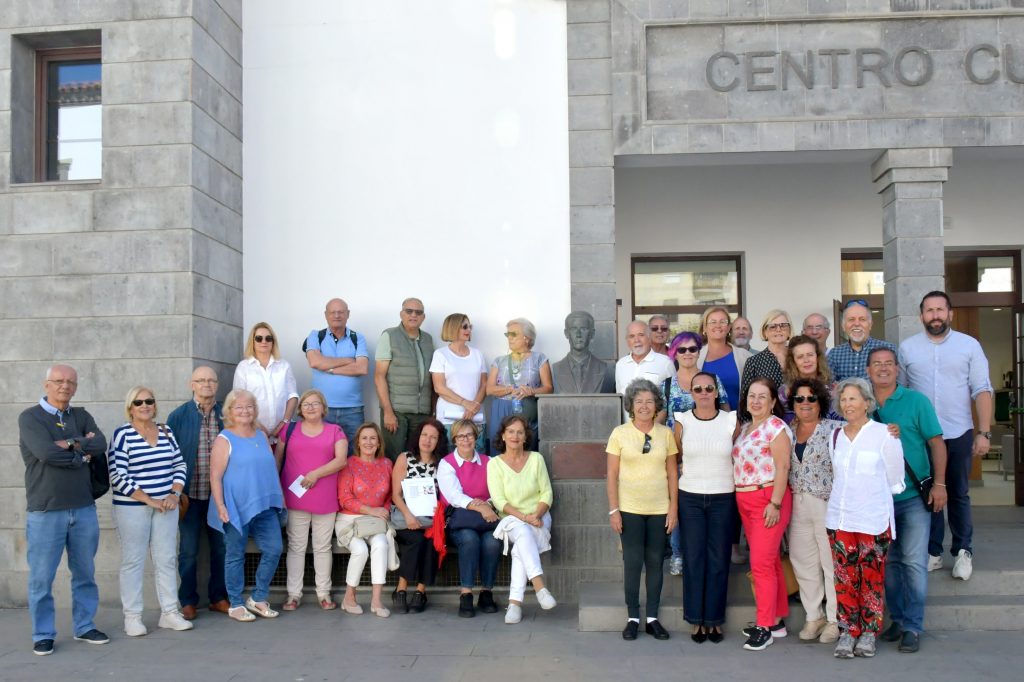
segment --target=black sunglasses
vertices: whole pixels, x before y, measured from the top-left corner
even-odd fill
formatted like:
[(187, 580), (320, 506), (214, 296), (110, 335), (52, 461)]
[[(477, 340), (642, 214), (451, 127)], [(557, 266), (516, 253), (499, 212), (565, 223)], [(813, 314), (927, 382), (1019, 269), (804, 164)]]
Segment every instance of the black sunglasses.
[(804, 403), (805, 401), (813, 404), (818, 402), (818, 397), (815, 395), (808, 396), (794, 396), (793, 399), (794, 403)]
[(650, 326), (650, 330), (652, 331), (659, 332), (664, 332), (669, 331), (669, 327), (667, 326)]
[(697, 394), (706, 393), (710, 394), (716, 392), (716, 387), (712, 385), (696, 385), (691, 388), (692, 392)]
[(693, 354), (698, 354), (700, 350), (697, 346), (688, 346), (684, 347), (679, 345), (676, 350), (676, 354), (684, 354), (688, 353)]
[(407, 315), (412, 316), (419, 316), (424, 314), (424, 310), (422, 309), (403, 308), (403, 312)]
[(254, 341), (258, 343), (266, 342), (271, 343), (274, 341), (274, 337), (271, 335), (254, 335)]
[(155, 405), (155, 398), (149, 398), (147, 399), (134, 399), (131, 404), (136, 407), (142, 406), (144, 404), (150, 406)]
[(642, 454), (649, 454), (651, 450), (652, 444), (652, 440), (650, 434), (645, 434), (644, 443), (642, 450)]

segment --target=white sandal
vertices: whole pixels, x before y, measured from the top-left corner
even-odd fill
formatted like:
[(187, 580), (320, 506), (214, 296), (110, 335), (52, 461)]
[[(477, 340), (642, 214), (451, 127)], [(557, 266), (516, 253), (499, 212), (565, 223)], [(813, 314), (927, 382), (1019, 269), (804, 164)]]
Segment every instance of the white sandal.
[(229, 617), (237, 621), (244, 622), (250, 622), (255, 620), (255, 616), (244, 606), (240, 606), (238, 607), (233, 607), (229, 608), (228, 613)]
[(279, 616), (279, 613), (271, 608), (270, 607), (268, 602), (256, 602), (250, 597), (246, 600), (245, 608), (255, 614), (264, 618), (275, 618)]

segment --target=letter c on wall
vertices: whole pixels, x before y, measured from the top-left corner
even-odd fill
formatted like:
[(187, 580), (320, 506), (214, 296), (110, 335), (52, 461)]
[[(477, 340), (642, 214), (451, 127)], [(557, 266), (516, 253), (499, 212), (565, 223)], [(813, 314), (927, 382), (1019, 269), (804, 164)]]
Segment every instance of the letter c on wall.
[(971, 48), (966, 54), (964, 63), (966, 74), (971, 82), (978, 84), (989, 84), (994, 82), (999, 77), (1000, 73), (999, 68), (994, 68), (989, 76), (983, 77), (977, 75), (974, 68), (974, 57), (979, 52), (987, 52), (995, 59), (998, 65), (999, 52), (997, 48), (990, 44), (980, 44)]
[(718, 83), (715, 79), (713, 74), (715, 62), (721, 59), (728, 59), (733, 62), (734, 66), (738, 66), (740, 62), (739, 58), (732, 52), (722, 51), (711, 56), (706, 63), (706, 79), (709, 85), (715, 90), (719, 92), (727, 92), (733, 90), (739, 85), (740, 80), (737, 75), (727, 84)]

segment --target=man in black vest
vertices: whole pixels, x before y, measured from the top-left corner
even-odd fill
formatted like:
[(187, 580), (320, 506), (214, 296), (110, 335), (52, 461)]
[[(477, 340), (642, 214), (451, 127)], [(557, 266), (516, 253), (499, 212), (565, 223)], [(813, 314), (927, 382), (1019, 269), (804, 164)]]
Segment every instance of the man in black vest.
[(424, 304), (418, 298), (408, 298), (403, 301), (400, 313), (401, 325), (383, 331), (377, 346), (374, 381), (379, 401), (386, 453), (393, 462), (405, 448), (409, 434), (417, 429), (421, 423), (432, 416), (433, 406), (432, 384), (429, 369), (434, 351), (434, 343), (431, 335), (421, 330), (425, 315)]
[(77, 389), (77, 373), (71, 366), (55, 365), (48, 370), (44, 386), (46, 396), (19, 416), (19, 445), (25, 466), (27, 559), (29, 567), (28, 600), (33, 632), (33, 653), (41, 656), (53, 653), (56, 635), (55, 612), (52, 585), (62, 557), (67, 551), (67, 564), (71, 574), (72, 615), (75, 639), (92, 644), (105, 644), (110, 640), (93, 624), (99, 597), (94, 575), (94, 560), (99, 541), (99, 528), (95, 503), (91, 462), (94, 457), (105, 468), (106, 440), (91, 415), (83, 409), (70, 407), (70, 402)]

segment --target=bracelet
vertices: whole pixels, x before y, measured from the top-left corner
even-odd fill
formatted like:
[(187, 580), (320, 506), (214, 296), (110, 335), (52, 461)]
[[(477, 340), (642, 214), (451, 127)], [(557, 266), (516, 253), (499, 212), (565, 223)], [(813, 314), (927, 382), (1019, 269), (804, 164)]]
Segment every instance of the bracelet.
[(619, 508), (614, 508), (609, 512), (609, 516), (610, 516), (620, 511)]
[(935, 486), (947, 487), (946, 484), (942, 483), (934, 483)]

